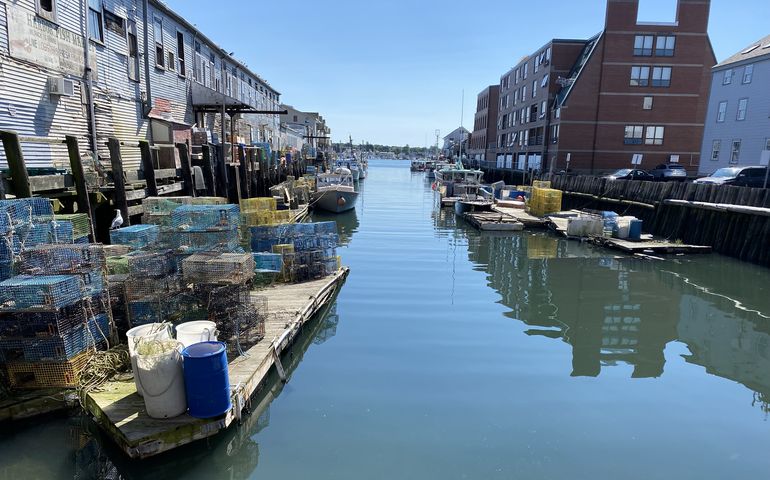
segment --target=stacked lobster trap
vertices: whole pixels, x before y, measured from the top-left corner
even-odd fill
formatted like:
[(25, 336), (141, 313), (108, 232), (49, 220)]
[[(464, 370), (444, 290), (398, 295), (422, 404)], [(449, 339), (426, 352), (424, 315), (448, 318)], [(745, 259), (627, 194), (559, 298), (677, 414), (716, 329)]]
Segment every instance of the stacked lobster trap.
[[(276, 267), (280, 265), (280, 280), (289, 283), (296, 283), (323, 278), (336, 272), (340, 266), (340, 261), (336, 251), (339, 240), (336, 222), (321, 222), (317, 223), (305, 223), (251, 227), (251, 248), (256, 261)], [(281, 257), (279, 262), (275, 256)]]
[(93, 352), (108, 347), (112, 340), (114, 331), (112, 315), (105, 277), (106, 265), (104, 252), (101, 245), (79, 244), (44, 244), (21, 249), (14, 259), (14, 271), (18, 274), (0, 283), (0, 360), (5, 366), (11, 388), (75, 387), (80, 373)]

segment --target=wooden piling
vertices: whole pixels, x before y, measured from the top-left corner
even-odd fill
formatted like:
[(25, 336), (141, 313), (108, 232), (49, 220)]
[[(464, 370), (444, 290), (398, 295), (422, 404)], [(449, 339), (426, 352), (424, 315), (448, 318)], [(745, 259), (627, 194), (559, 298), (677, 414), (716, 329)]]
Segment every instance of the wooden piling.
[(109, 137), (107, 144), (110, 155), (113, 181), (114, 186), (113, 197), (114, 204), (121, 213), (124, 220), (123, 226), (130, 226), (130, 218), (128, 212), (128, 204), (126, 196), (125, 182), (122, 159), (120, 145), (120, 141), (114, 137)]
[(240, 193), (239, 198), (250, 198), (249, 190), (250, 189), (248, 161), (246, 157), (246, 150), (244, 145), (238, 144), (239, 159), (238, 172), (239, 173)]
[(214, 170), (212, 164), (211, 147), (207, 144), (201, 146), (203, 159), (202, 162), (202, 167), (205, 185), (206, 185), (206, 191), (208, 196), (216, 196), (215, 182), (214, 175)]
[(154, 163), (152, 159), (152, 151), (149, 142), (144, 140), (139, 140), (139, 146), (141, 157), (141, 163), (145, 181), (146, 181), (147, 195), (153, 197), (158, 196), (158, 188), (156, 179)]
[(96, 221), (94, 211), (91, 205), (90, 198), (87, 186), (77, 137), (69, 135), (65, 137), (65, 142), (67, 146), (71, 169), (76, 189), (78, 211), (83, 212), (88, 214), (90, 219), (90, 241), (94, 242), (96, 240), (94, 228)]
[(13, 183), (13, 193), (18, 198), (27, 198), (32, 196), (32, 192), (28, 173), (22, 151), (19, 137), (16, 132), (0, 130), (0, 138), (2, 141), (9, 169)]
[(182, 176), (185, 185), (183, 190), (187, 196), (194, 197), (196, 196), (196, 191), (194, 181), (193, 179), (189, 153), (189, 146), (185, 143), (177, 143), (176, 146), (179, 152), (181, 166)]

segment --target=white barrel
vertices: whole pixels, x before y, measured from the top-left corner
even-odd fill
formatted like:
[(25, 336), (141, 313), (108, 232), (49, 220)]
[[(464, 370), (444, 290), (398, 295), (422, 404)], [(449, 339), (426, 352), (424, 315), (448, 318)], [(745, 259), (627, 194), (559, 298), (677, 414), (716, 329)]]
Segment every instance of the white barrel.
[(136, 358), (137, 374), (136, 378), (144, 393), (144, 401), (148, 416), (158, 419), (173, 418), (186, 412), (187, 406), (183, 370), (182, 345), (176, 340), (145, 341), (143, 340), (138, 343)]
[(176, 339), (186, 347), (200, 342), (217, 341), (217, 332), (215, 322), (207, 321), (193, 321), (180, 324), (176, 328)]
[(140, 396), (144, 395), (137, 379), (137, 374), (135, 354), (137, 346), (140, 340), (146, 340), (146, 341), (171, 339), (170, 325), (159, 323), (153, 323), (134, 327), (126, 332), (128, 347), (137, 392)]

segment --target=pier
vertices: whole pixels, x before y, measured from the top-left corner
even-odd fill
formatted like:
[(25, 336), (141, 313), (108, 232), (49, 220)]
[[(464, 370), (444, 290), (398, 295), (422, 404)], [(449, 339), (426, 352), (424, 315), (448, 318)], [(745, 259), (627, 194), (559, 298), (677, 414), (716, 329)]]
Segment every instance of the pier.
[(100, 391), (88, 393), (85, 403), (86, 410), (128, 456), (137, 459), (147, 458), (202, 439), (214, 436), (240, 419), (249, 404), (249, 399), (264, 381), (271, 369), (275, 367), (280, 377), (285, 378), (285, 373), (279, 356), (294, 340), (304, 325), (326, 305), (331, 303), (350, 272), (347, 268), (341, 268), (334, 276), (301, 284), (285, 284), (273, 286), (253, 292), (268, 298), (269, 313), (265, 325), (265, 338), (256, 345), (230, 363), (229, 370), (233, 408), (222, 417), (204, 420), (193, 418), (186, 414), (175, 418), (164, 420), (152, 419), (145, 414), (144, 400), (137, 394), (133, 380), (109, 382)]

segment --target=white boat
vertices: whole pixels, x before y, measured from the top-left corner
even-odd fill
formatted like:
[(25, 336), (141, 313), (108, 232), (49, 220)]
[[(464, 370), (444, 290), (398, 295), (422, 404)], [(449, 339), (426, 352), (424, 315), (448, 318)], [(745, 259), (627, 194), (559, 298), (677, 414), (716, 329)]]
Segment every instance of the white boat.
[(354, 209), (358, 194), (355, 190), (352, 172), (348, 168), (339, 167), (332, 173), (319, 174), (316, 178), (316, 191), (312, 196), (312, 204), (314, 208), (319, 208), (334, 213), (339, 213)]

